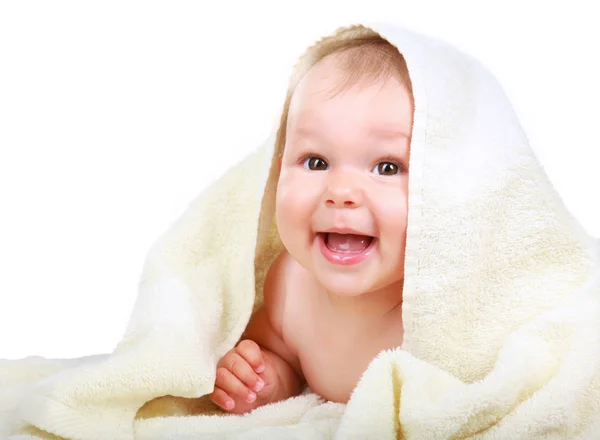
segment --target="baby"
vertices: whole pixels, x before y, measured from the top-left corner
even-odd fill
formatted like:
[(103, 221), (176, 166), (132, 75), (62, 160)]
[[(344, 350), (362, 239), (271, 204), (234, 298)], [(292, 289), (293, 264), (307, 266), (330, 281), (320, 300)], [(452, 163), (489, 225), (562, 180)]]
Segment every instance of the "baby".
[(279, 134), (283, 144), (276, 200), (276, 222), (285, 249), (270, 268), (265, 280), (263, 305), (253, 314), (240, 343), (219, 361), (211, 400), (226, 411), (242, 414), (262, 405), (298, 395), (305, 385), (326, 400), (345, 403), (370, 362), (380, 351), (400, 346), (403, 338), (402, 299), (408, 202), (408, 164), (413, 115), (412, 88), (404, 59), (394, 46), (374, 33), (331, 43), (326, 40), (311, 48), (314, 58), (295, 88), (290, 86)]

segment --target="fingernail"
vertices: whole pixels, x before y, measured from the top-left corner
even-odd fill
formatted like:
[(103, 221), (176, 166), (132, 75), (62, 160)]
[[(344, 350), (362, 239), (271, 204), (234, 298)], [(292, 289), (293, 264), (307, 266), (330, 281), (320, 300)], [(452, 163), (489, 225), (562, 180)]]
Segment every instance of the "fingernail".
[(258, 392), (259, 391), (263, 388), (264, 384), (264, 382), (260, 379), (259, 378), (254, 387), (254, 390)]
[(235, 404), (233, 400), (228, 400), (225, 402), (225, 406), (227, 410), (230, 410), (234, 408)]
[(265, 369), (265, 365), (263, 364), (262, 364), (256, 368), (256, 372), (258, 373), (262, 373)]
[(257, 395), (251, 392), (249, 393), (248, 394), (247, 401), (250, 403), (255, 402)]

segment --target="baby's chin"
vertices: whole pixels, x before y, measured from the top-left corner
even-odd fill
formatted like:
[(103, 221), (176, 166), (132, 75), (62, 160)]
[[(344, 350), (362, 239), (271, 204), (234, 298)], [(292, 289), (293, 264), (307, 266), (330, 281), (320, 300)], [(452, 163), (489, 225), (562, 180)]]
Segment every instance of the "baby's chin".
[(316, 269), (314, 274), (317, 281), (324, 289), (332, 295), (342, 298), (357, 298), (377, 291), (385, 287), (390, 283), (362, 271), (342, 273), (331, 273), (331, 271)]

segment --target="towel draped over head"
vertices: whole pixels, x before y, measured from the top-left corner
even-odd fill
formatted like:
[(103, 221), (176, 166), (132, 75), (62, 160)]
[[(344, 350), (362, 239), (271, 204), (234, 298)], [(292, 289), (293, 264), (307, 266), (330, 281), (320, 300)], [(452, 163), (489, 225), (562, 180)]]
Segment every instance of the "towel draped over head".
[(260, 408), (246, 416), (227, 416), (205, 399), (213, 389), (217, 360), (237, 343), (255, 307), (262, 302), (262, 283), (270, 264), (282, 248), (274, 220), (278, 149), (275, 134), (192, 201), (186, 211), (155, 243), (147, 257), (136, 303), (124, 336), (112, 353), (79, 359), (55, 360), (32, 357), (16, 361), (0, 361), (0, 437), (16, 439), (335, 438), (477, 439), (598, 438), (600, 429), (600, 246), (569, 213), (536, 158), (506, 96), (496, 79), (477, 61), (445, 43), (405, 29), (379, 24), (338, 29), (333, 38), (350, 38), (373, 29), (397, 47), (406, 60), (412, 84), (415, 108), (409, 171), (409, 206), (403, 300), (404, 346), (378, 354), (364, 374), (347, 405), (324, 402), (312, 393)]

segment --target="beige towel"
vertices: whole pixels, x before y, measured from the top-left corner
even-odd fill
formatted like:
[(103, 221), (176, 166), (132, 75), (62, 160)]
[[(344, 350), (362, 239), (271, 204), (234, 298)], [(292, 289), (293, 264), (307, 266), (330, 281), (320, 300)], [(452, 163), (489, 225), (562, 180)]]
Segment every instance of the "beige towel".
[(398, 47), (406, 58), (414, 88), (415, 110), (410, 169), (409, 214), (403, 307), (405, 338), (403, 347), (380, 354), (365, 372), (347, 405), (327, 403), (310, 393), (259, 409), (246, 416), (224, 415), (203, 397), (212, 391), (217, 360), (236, 343), (261, 295), (264, 273), (281, 246), (273, 227), (273, 190), (277, 177), (272, 138), (195, 199), (178, 221), (155, 243), (147, 258), (136, 304), (124, 338), (111, 354), (72, 360), (27, 359), (0, 362), (0, 437), (15, 439), (263, 439), (267, 438), (410, 439), (600, 439), (600, 248), (567, 211), (535, 157), (505, 95), (493, 76), (481, 64), (442, 42), (387, 25), (370, 26)]

